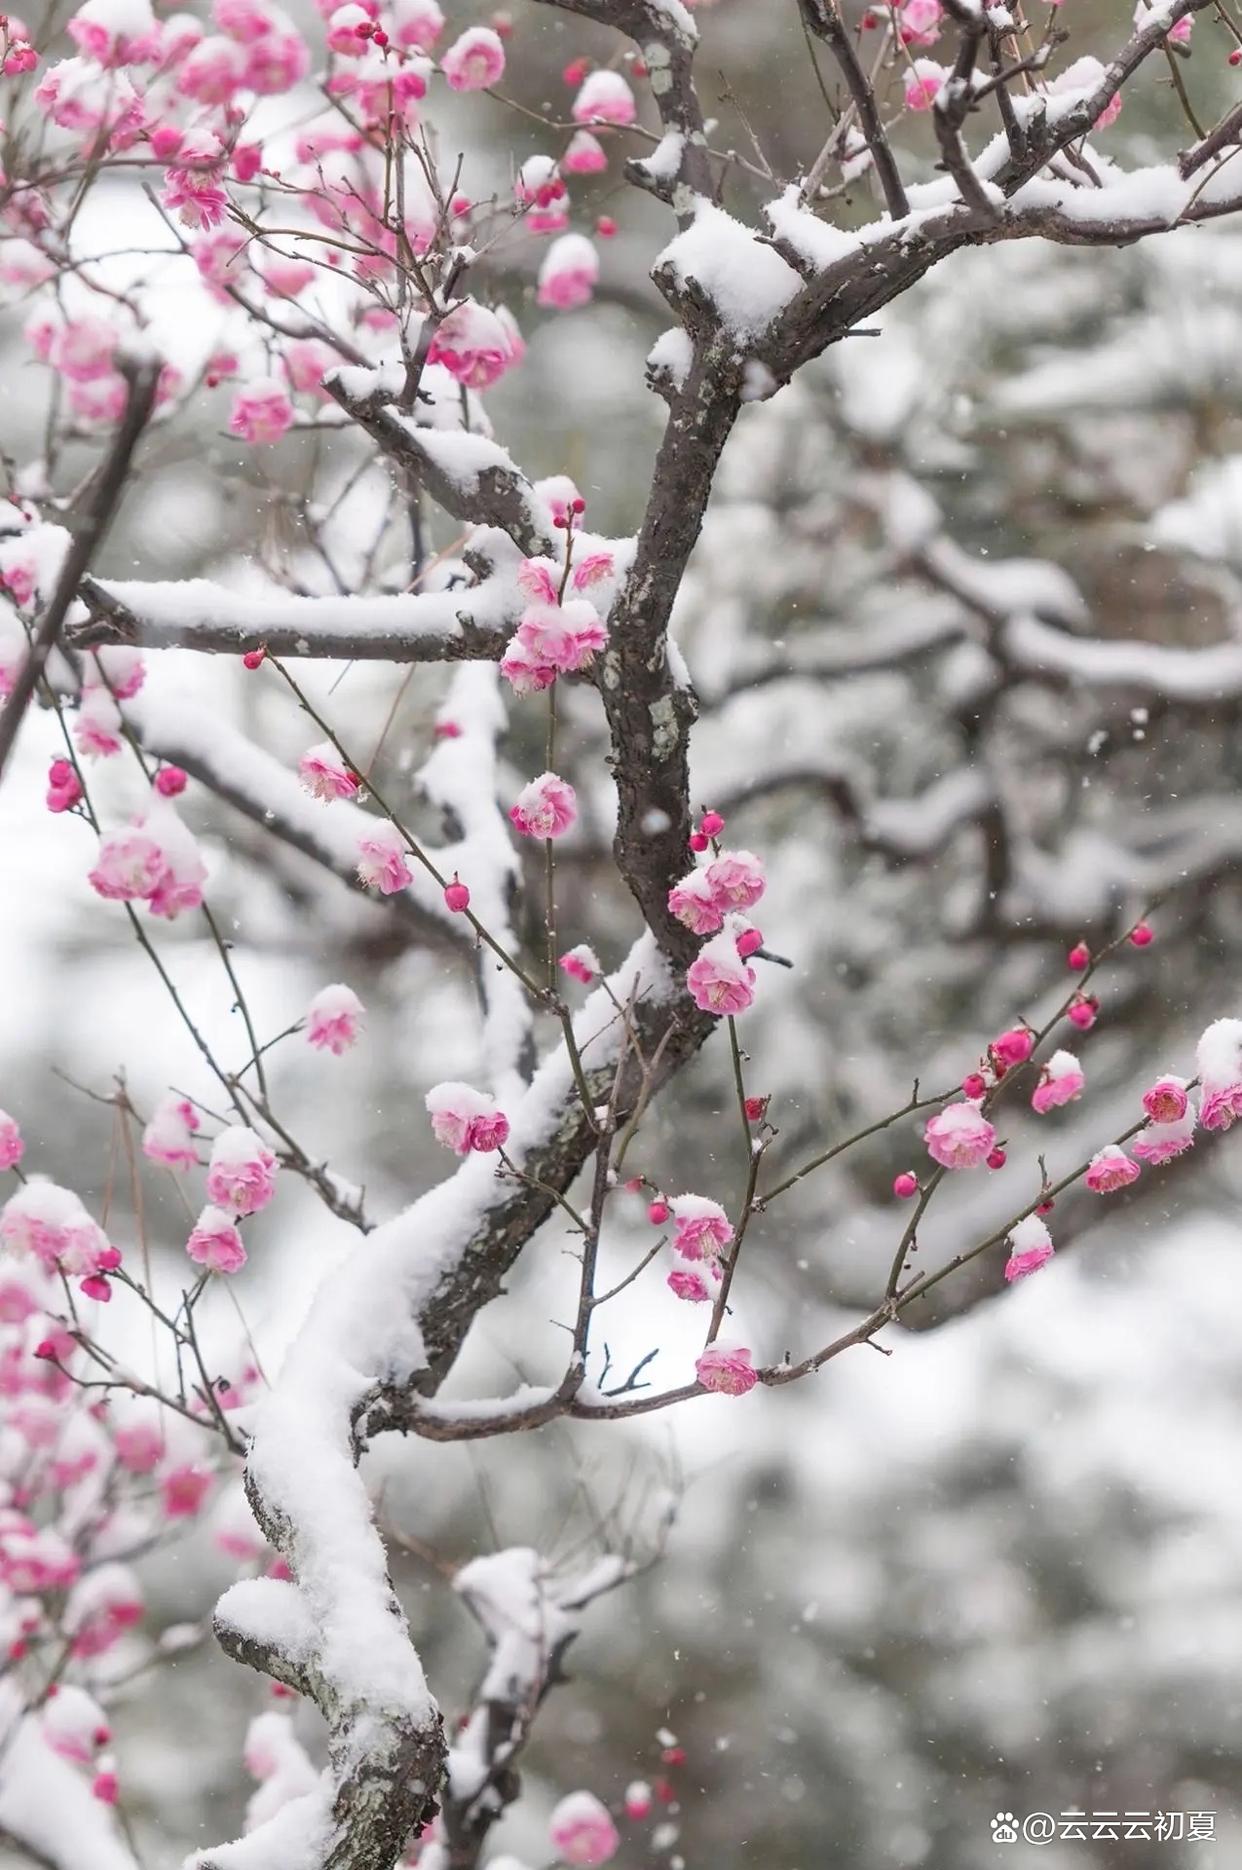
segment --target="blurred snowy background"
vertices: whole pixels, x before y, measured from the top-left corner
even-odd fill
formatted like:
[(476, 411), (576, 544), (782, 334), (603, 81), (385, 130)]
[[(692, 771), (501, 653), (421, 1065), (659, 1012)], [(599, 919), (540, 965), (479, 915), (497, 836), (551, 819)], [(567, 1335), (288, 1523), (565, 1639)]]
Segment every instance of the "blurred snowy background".
[[(772, 1095), (780, 1163), (967, 1069), (989, 1034), (1064, 990), (1064, 949), (1156, 901), (1157, 945), (1108, 969), (1100, 1026), (1082, 1041), (1091, 1092), (1055, 1129), (1052, 1171), (1129, 1120), (1146, 1076), (1181, 1063), (1208, 1018), (1241, 1012), (1242, 709), (1242, 234), (1222, 224), (1109, 254), (1014, 246), (967, 253), (741, 425), (679, 617), (679, 636), (705, 705), (694, 748), (699, 793), (770, 866), (764, 933), (795, 967), (770, 973), (748, 1036), (752, 1086)], [(1241, 1160), (1225, 1140), (1103, 1204), (1086, 1195), (1058, 1204), (1054, 1265), (1011, 1293), (990, 1258), (877, 1353), (860, 1348), (805, 1385), (578, 1435), (561, 1429), (473, 1448), (386, 1444), (374, 1459), (387, 1522), (422, 1548), (395, 1561), (432, 1681), (450, 1715), (469, 1691), (477, 1638), (434, 1564), (522, 1541), (565, 1556), (602, 1537), (652, 1544), (667, 1489), (680, 1505), (661, 1563), (595, 1609), (529, 1754), (529, 1791), (496, 1843), (541, 1862), (540, 1820), (559, 1791), (586, 1783), (607, 1800), (660, 1768), (660, 1728), (683, 1746), (667, 1855), (695, 1870), (962, 1870), (1008, 1860), (1067, 1870), (1242, 1862)], [(293, 1131), (390, 1213), (444, 1169), (421, 1113), (429, 1084), (472, 1074), (469, 972), (194, 788), (187, 812), (212, 858), (211, 893), (263, 1032), (280, 1031), (326, 981), (349, 981), (370, 1010), (365, 1044), (339, 1062), (292, 1042), (273, 1055), (274, 1099)], [(118, 1069), (143, 1110), (170, 1086), (200, 1086), (200, 1065), (119, 917), (86, 884), (88, 833), (39, 804), (54, 728), (38, 717), (0, 797), (0, 1103), (22, 1115), (32, 1162), (126, 1225), (111, 1112), (65, 1082), (106, 1094)], [(666, 321), (644, 270), (665, 232), (663, 212), (602, 177), (596, 207), (622, 219), (595, 308), (558, 321), (533, 306), (534, 254), (511, 248), (497, 286), (530, 339), (529, 360), (488, 399), (496, 430), (531, 473), (572, 473), (600, 530), (625, 531), (640, 509), (662, 410), (640, 387), (644, 356)], [(297, 502), (312, 470), (302, 441), (257, 454), (224, 437), (221, 407), (207, 399), (158, 435), (101, 568), (116, 577), (254, 579), (257, 561), (298, 555)], [(824, 1342), (876, 1294), (896, 1238), (889, 1183), (917, 1152), (906, 1124), (756, 1222), (737, 1300), (745, 1337), (765, 1358)], [(116, 1718), (145, 1863), (236, 1831), (247, 1791), (239, 1744), (269, 1685), (227, 1662), (208, 1638), (137, 1684)], [(725, 141), (744, 148), (739, 106), (778, 172), (793, 173), (820, 108), (794, 21), (772, 0), (723, 0), (705, 19)], [(234, 1290), (265, 1365), (275, 1365), (324, 1268), (367, 1247), (287, 1177)], [(571, 1265), (552, 1226), (529, 1249), (509, 1297), (483, 1316), (451, 1393), (490, 1394), (559, 1369)], [(314, 665), (307, 682), (353, 746), (384, 740), (388, 788), (405, 805), (449, 677), (439, 670)], [(637, 1164), (656, 1181), (737, 1202), (727, 1057), (713, 1045), (663, 1100)], [(592, 695), (575, 691), (566, 712), (586, 827), (564, 858), (562, 931), (616, 959), (634, 922), (609, 875), (601, 724)], [(293, 764), (307, 737), (276, 678), (173, 651), (151, 658), (156, 691), (188, 694)], [(1214, 1811), (1216, 1842), (993, 1845), (992, 1815), (1071, 1809)], [(654, 1282), (615, 1305), (605, 1336), (623, 1367), (658, 1344), (661, 1381), (688, 1374), (695, 1322)], [(571, 23), (519, 5), (511, 90), (562, 109), (561, 64), (598, 43)], [(156, 1620), (199, 1622), (237, 1564), (189, 1536), (147, 1578)], [(217, 954), (186, 921), (161, 938), (180, 989), (214, 1043), (240, 1044)], [(4, 313), (0, 405), (6, 454), (27, 459), (43, 419), (44, 373), (29, 367), (16, 302)], [(1025, 1197), (1001, 1175), (942, 1203), (928, 1257), (981, 1237)], [(160, 241), (141, 196), (112, 184), (78, 226), (84, 251)], [(169, 259), (162, 340), (188, 360), (215, 337), (191, 266)], [(1181, 133), (1169, 86), (1149, 82), (1110, 134), (1139, 160)], [(1121, 667), (1073, 659), (1084, 639), (1172, 650), (1231, 644), (1216, 675), (1178, 686), (1168, 660), (1136, 650)], [(153, 1174), (145, 1208), (165, 1290), (178, 1289), (185, 1215)], [(487, 102), (496, 176), (527, 151), (521, 123)], [(647, 1243), (638, 1199), (604, 1266), (622, 1272)], [(241, 1354), (242, 1326), (223, 1288), (210, 1319), (222, 1357)], [(534, 716), (516, 709), (507, 779), (530, 770)], [(1074, 3), (1111, 43), (1128, 5)], [(141, 1362), (146, 1324), (113, 1306)], [(1070, 647), (1051, 677), (1040, 630)], [(1219, 106), (1228, 72), (1195, 76)]]

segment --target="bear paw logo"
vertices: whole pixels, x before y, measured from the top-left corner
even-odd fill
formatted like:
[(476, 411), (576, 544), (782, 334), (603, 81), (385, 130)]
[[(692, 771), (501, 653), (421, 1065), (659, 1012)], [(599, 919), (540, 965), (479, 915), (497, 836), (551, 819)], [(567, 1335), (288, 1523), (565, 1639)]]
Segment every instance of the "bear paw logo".
[(1019, 1840), (1019, 1834), (1015, 1826), (1015, 1818), (1013, 1812), (999, 1812), (991, 1819), (991, 1829), (994, 1842), (1015, 1842)]

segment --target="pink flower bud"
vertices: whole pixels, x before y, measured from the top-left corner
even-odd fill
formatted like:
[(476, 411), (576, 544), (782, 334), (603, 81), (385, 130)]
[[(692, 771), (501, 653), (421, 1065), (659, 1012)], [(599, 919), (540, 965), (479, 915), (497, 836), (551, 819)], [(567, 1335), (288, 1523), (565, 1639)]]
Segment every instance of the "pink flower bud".
[(1084, 971), (1090, 964), (1090, 952), (1085, 943), (1079, 942), (1072, 947), (1067, 956), (1067, 963), (1070, 969), (1076, 971)]
[(975, 1072), (967, 1075), (962, 1082), (961, 1088), (964, 1097), (972, 1101), (977, 1101), (985, 1096), (987, 1089), (987, 1083), (982, 1074)]
[(154, 783), (155, 790), (163, 797), (176, 797), (186, 789), (188, 777), (184, 770), (174, 765), (170, 765), (161, 768), (155, 776)]
[(670, 1210), (668, 1204), (660, 1197), (651, 1202), (648, 1208), (648, 1220), (655, 1226), (664, 1226), (670, 1218)]
[(986, 1158), (986, 1166), (993, 1170), (998, 1170), (1005, 1165), (1007, 1158), (1006, 1151), (998, 1146), (993, 1149)]
[(765, 1114), (768, 1102), (768, 1097), (747, 1097), (744, 1101), (745, 1110), (748, 1121), (753, 1122), (761, 1121)]
[(699, 830), (709, 838), (717, 837), (722, 833), (725, 827), (725, 820), (720, 814), (711, 810), (704, 812), (700, 821)]
[(444, 889), (444, 901), (448, 909), (456, 914), (464, 911), (470, 903), (470, 892), (468, 886), (461, 882), (458, 875), (454, 873), (453, 879)]
[(689, 849), (700, 853), (706, 851), (709, 847), (709, 840), (705, 833), (695, 831), (688, 839)]
[(1133, 946), (1141, 948), (1145, 947), (1153, 941), (1154, 937), (1151, 927), (1145, 922), (1139, 922), (1132, 931), (1129, 938)]
[(1073, 1002), (1067, 1012), (1068, 1019), (1080, 1030), (1090, 1030), (1096, 1022), (1098, 1011), (1098, 1003), (1091, 999), (1084, 997)]
[(761, 931), (754, 928), (744, 930), (736, 939), (736, 947), (738, 955), (744, 960), (763, 946), (763, 936)]
[(243, 667), (252, 671), (260, 667), (267, 655), (266, 645), (246, 652), (242, 656)]
[(896, 1176), (893, 1183), (893, 1192), (896, 1197), (903, 1200), (910, 1199), (916, 1196), (919, 1190), (919, 1183), (917, 1175), (911, 1171), (905, 1171)]
[(112, 1295), (111, 1286), (106, 1277), (98, 1274), (91, 1274), (79, 1281), (79, 1288), (84, 1296), (103, 1303), (110, 1302)]

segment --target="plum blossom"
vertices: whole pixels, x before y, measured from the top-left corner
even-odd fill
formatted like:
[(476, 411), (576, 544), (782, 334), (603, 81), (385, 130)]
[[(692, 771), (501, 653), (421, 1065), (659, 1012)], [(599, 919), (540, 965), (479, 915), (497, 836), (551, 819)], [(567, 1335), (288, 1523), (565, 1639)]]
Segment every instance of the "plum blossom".
[(65, 1607), (64, 1624), (72, 1639), (72, 1651), (75, 1656), (90, 1658), (106, 1653), (126, 1631), (141, 1622), (144, 1612), (143, 1593), (136, 1577), (129, 1567), (118, 1563), (105, 1563), (87, 1572), (74, 1586)]
[(598, 255), (591, 241), (581, 234), (568, 233), (555, 240), (543, 259), (538, 276), (537, 300), (541, 306), (562, 310), (578, 309), (591, 302), (600, 272)]
[(0, 1244), (20, 1255), (31, 1255), (50, 1271), (58, 1270), (70, 1276), (89, 1276), (103, 1270), (111, 1270), (119, 1261), (119, 1256), (103, 1231), (88, 1214), (75, 1193), (41, 1177), (30, 1179), (11, 1196), (0, 1212)]
[(567, 1795), (554, 1808), (549, 1823), (549, 1836), (556, 1854), (564, 1863), (574, 1866), (598, 1866), (610, 1862), (620, 1845), (619, 1833), (607, 1809), (597, 1797), (589, 1791), (582, 1790)]
[(1227, 1131), (1242, 1113), (1242, 1019), (1224, 1018), (1214, 1022), (1205, 1029), (1197, 1044), (1196, 1057), (1202, 1088), (1200, 1119), (1205, 1129)]
[(209, 1469), (189, 1463), (180, 1463), (164, 1471), (159, 1480), (162, 1510), (169, 1520), (194, 1517), (203, 1505), (212, 1487), (214, 1476)]
[(588, 985), (599, 976), (602, 970), (598, 957), (588, 944), (580, 944), (560, 956), (558, 966), (571, 978)]
[(25, 1152), (25, 1145), (17, 1121), (6, 1112), (0, 1109), (0, 1171), (11, 1170), (19, 1164)]
[(52, 337), (47, 359), (54, 369), (73, 382), (86, 382), (109, 375), (113, 368), (113, 360), (120, 337), (119, 331), (104, 319), (97, 317), (84, 317), (61, 326)]
[(83, 659), (82, 686), (88, 692), (101, 687), (118, 700), (132, 699), (142, 689), (146, 676), (146, 661), (141, 649), (128, 645), (102, 646)]
[(159, 35), (155, 19), (147, 0), (87, 0), (66, 24), (66, 31), (83, 54), (107, 68), (152, 61), (159, 55)]
[(183, 1170), (196, 1166), (198, 1159), (195, 1135), (199, 1127), (197, 1114), (192, 1103), (174, 1093), (162, 1100), (153, 1113), (143, 1132), (142, 1147), (144, 1155), (150, 1160), (168, 1168)]
[(1193, 1104), (1189, 1104), (1182, 1117), (1174, 1120), (1149, 1122), (1130, 1145), (1133, 1156), (1151, 1166), (1158, 1166), (1183, 1154), (1193, 1146), (1195, 1138), (1196, 1114)]
[(202, 1209), (186, 1242), (186, 1253), (192, 1261), (212, 1271), (227, 1275), (237, 1272), (246, 1264), (247, 1255), (240, 1232), (228, 1213), (217, 1206), (209, 1204)]
[(1153, 1123), (1167, 1124), (1179, 1121), (1186, 1115), (1190, 1103), (1186, 1079), (1171, 1073), (1161, 1075), (1142, 1097), (1142, 1107)]
[(1016, 1026), (1002, 1033), (991, 1043), (989, 1050), (998, 1064), (1007, 1070), (1017, 1066), (1030, 1057), (1033, 1049), (1034, 1039), (1030, 1030), (1024, 1026)]
[(521, 835), (536, 838), (557, 839), (571, 828), (578, 818), (575, 788), (555, 774), (546, 772), (530, 782), (519, 794), (509, 813), (510, 820)]
[(705, 1349), (696, 1360), (695, 1369), (698, 1381), (707, 1390), (732, 1396), (741, 1396), (748, 1392), (760, 1381), (752, 1363), (752, 1354), (749, 1349), (727, 1342), (718, 1340)]
[(429, 362), (441, 364), (459, 382), (470, 388), (481, 390), (489, 388), (517, 361), (511, 332), (499, 313), (468, 297), (455, 306), (441, 321), (434, 332), (428, 352)]
[(1113, 1192), (1134, 1182), (1141, 1172), (1138, 1163), (1131, 1160), (1120, 1146), (1111, 1144), (1106, 1146), (1092, 1157), (1084, 1178), (1087, 1187), (1094, 1192), (1104, 1194)]
[(758, 902), (764, 894), (766, 881), (761, 860), (749, 851), (724, 851), (706, 867), (705, 874), (715, 902), (724, 910), (746, 910)]
[(506, 61), (503, 43), (497, 33), (487, 27), (474, 27), (464, 31), (440, 57), (440, 68), (451, 89), (460, 92), (486, 89), (496, 84), (503, 75)]
[(165, 868), (163, 852), (158, 842), (145, 830), (137, 826), (101, 838), (95, 865), (89, 874), (89, 880), (96, 893), (108, 900), (132, 901), (146, 898), (156, 889)]
[(1035, 1272), (1054, 1256), (1054, 1246), (1047, 1228), (1038, 1215), (1032, 1214), (1015, 1224), (1009, 1233), (1010, 1255), (1005, 1268), (1005, 1280), (1010, 1283)]
[(673, 1249), (689, 1261), (717, 1264), (734, 1237), (734, 1230), (722, 1206), (710, 1198), (689, 1193), (675, 1197), (668, 1205), (674, 1224)]
[(276, 1159), (253, 1129), (244, 1125), (232, 1125), (220, 1133), (213, 1143), (207, 1175), (207, 1193), (210, 1202), (241, 1215), (256, 1213), (269, 1204), (275, 1194)]
[(40, 1718), (43, 1735), (49, 1746), (61, 1757), (74, 1763), (85, 1764), (93, 1762), (97, 1749), (107, 1743), (111, 1736), (105, 1715), (97, 1702), (83, 1688), (62, 1682), (55, 1686), (44, 1703)]
[(280, 440), (293, 422), (293, 407), (288, 393), (283, 385), (273, 378), (253, 382), (235, 396), (229, 423), (229, 431), (252, 445), (272, 444)]
[(607, 644), (607, 631), (593, 604), (584, 599), (572, 599), (561, 605), (554, 596), (549, 600), (541, 600), (528, 606), (500, 664), (502, 673), (519, 694), (547, 688), (558, 673), (575, 673), (586, 667)]
[(167, 170), (161, 199), (165, 208), (174, 213), (185, 227), (208, 230), (220, 224), (228, 210), (228, 197), (212, 174), (202, 171), (175, 167)]
[(930, 59), (917, 59), (905, 70), (903, 81), (903, 94), (906, 107), (912, 111), (922, 112), (931, 109), (944, 83), (950, 75), (945, 67)]
[(1079, 1061), (1067, 1051), (1058, 1050), (1043, 1064), (1040, 1081), (1031, 1097), (1031, 1107), (1040, 1115), (1077, 1099), (1083, 1091), (1085, 1078)]
[(572, 137), (562, 159), (562, 166), (568, 173), (583, 175), (600, 173), (606, 170), (608, 162), (607, 154), (599, 141), (589, 130), (579, 130)]
[(431, 1118), (433, 1134), (438, 1142), (463, 1156), (474, 1151), (488, 1153), (500, 1149), (508, 1137), (510, 1122), (489, 1096), (460, 1081), (449, 1081), (433, 1087), (426, 1095), (425, 1106)]
[(391, 22), (390, 31), (396, 45), (425, 52), (430, 50), (444, 28), (445, 18), (437, 0), (394, 0), (390, 10)]
[(697, 1272), (682, 1268), (678, 1268), (668, 1273), (666, 1282), (671, 1291), (680, 1299), (692, 1302), (704, 1302), (710, 1297), (709, 1287), (702, 1275)]
[(754, 1002), (755, 971), (737, 953), (737, 930), (731, 925), (736, 919), (730, 917), (722, 932), (708, 940), (686, 973), (687, 988), (699, 1009), (717, 1017), (732, 1016), (744, 1011)]
[(380, 894), (391, 895), (408, 886), (412, 879), (412, 874), (406, 862), (406, 847), (404, 839), (396, 826), (385, 820), (375, 820), (373, 825), (359, 838), (357, 872), (364, 885), (379, 890)]
[(949, 1104), (927, 1121), (924, 1128), (924, 1141), (931, 1157), (944, 1168), (954, 1170), (977, 1166), (985, 1162), (995, 1143), (995, 1129), (975, 1103), (966, 1101)]
[(73, 730), (75, 744), (80, 754), (92, 758), (107, 758), (119, 753), (123, 744), (120, 710), (109, 691), (101, 686), (86, 691), (82, 698)]
[(899, 21), (901, 36), (905, 43), (926, 46), (934, 44), (940, 33), (943, 17), (941, 0), (903, 0)]
[(598, 69), (588, 74), (575, 97), (571, 113), (575, 122), (581, 124), (600, 122), (621, 126), (632, 124), (637, 118), (637, 108), (633, 92), (625, 78), (618, 72), (605, 69)]
[(353, 772), (337, 749), (327, 740), (308, 749), (300, 758), (298, 764), (299, 779), (304, 789), (314, 797), (323, 801), (352, 798), (359, 790), (361, 783), (359, 776)]
[(306, 1029), (308, 1043), (318, 1049), (331, 1051), (334, 1056), (340, 1056), (356, 1042), (364, 1012), (363, 1004), (355, 992), (344, 983), (333, 983), (321, 989), (311, 1002), (307, 1012)]

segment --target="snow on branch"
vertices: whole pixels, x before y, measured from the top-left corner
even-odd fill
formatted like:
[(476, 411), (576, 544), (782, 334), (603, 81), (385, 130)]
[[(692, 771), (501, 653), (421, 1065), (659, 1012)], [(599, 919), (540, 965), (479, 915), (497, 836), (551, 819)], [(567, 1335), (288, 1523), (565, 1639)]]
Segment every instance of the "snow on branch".
[(522, 601), (514, 583), (499, 574), (468, 588), (388, 595), (305, 596), (291, 593), (238, 591), (203, 578), (171, 583), (85, 579), (79, 589), (91, 618), (67, 631), (68, 639), (77, 648), (122, 643), (157, 649), (179, 647), (211, 653), (238, 654), (263, 645), (276, 655), (404, 662), (498, 660), (517, 619)]
[[(590, 1114), (580, 1102), (569, 1053), (563, 1043), (544, 1063), (512, 1113), (507, 1152), (524, 1179), (501, 1179), (484, 1155), (471, 1154), (454, 1174), (384, 1226), (321, 1285), (277, 1381), (255, 1412), (247, 1488), (258, 1521), (290, 1566), (304, 1608), (294, 1612), (288, 1600), (225, 1599), (217, 1627), (221, 1642), (239, 1658), (301, 1680), (329, 1723), (331, 1765), (326, 1781), (238, 1843), (201, 1854), (199, 1870), (300, 1870), (304, 1863), (336, 1870), (386, 1870), (429, 1810), (439, 1779), (443, 1747), (439, 1719), (390, 1584), (384, 1548), (356, 1462), (369, 1437), (404, 1424), (404, 1408), (421, 1390), (432, 1389), (453, 1361), (474, 1319), (597, 1142)], [(711, 1022), (686, 1015), (653, 941), (645, 937), (604, 989), (592, 994), (574, 1022), (576, 1043), (592, 1089), (603, 1098), (631, 1039), (615, 1005), (632, 1004), (630, 1032), (660, 1048), (657, 1078), (662, 1082), (701, 1042)], [(304, 1855), (290, 1856), (287, 1827), (295, 1826)]]
[(345, 412), (373, 439), (381, 453), (453, 517), (469, 525), (497, 527), (509, 536), (527, 556), (555, 555), (558, 550), (550, 507), (512, 461), (505, 449), (487, 437), (462, 430), (430, 429), (398, 409), (386, 377), (347, 366), (328, 375), (324, 385)]

